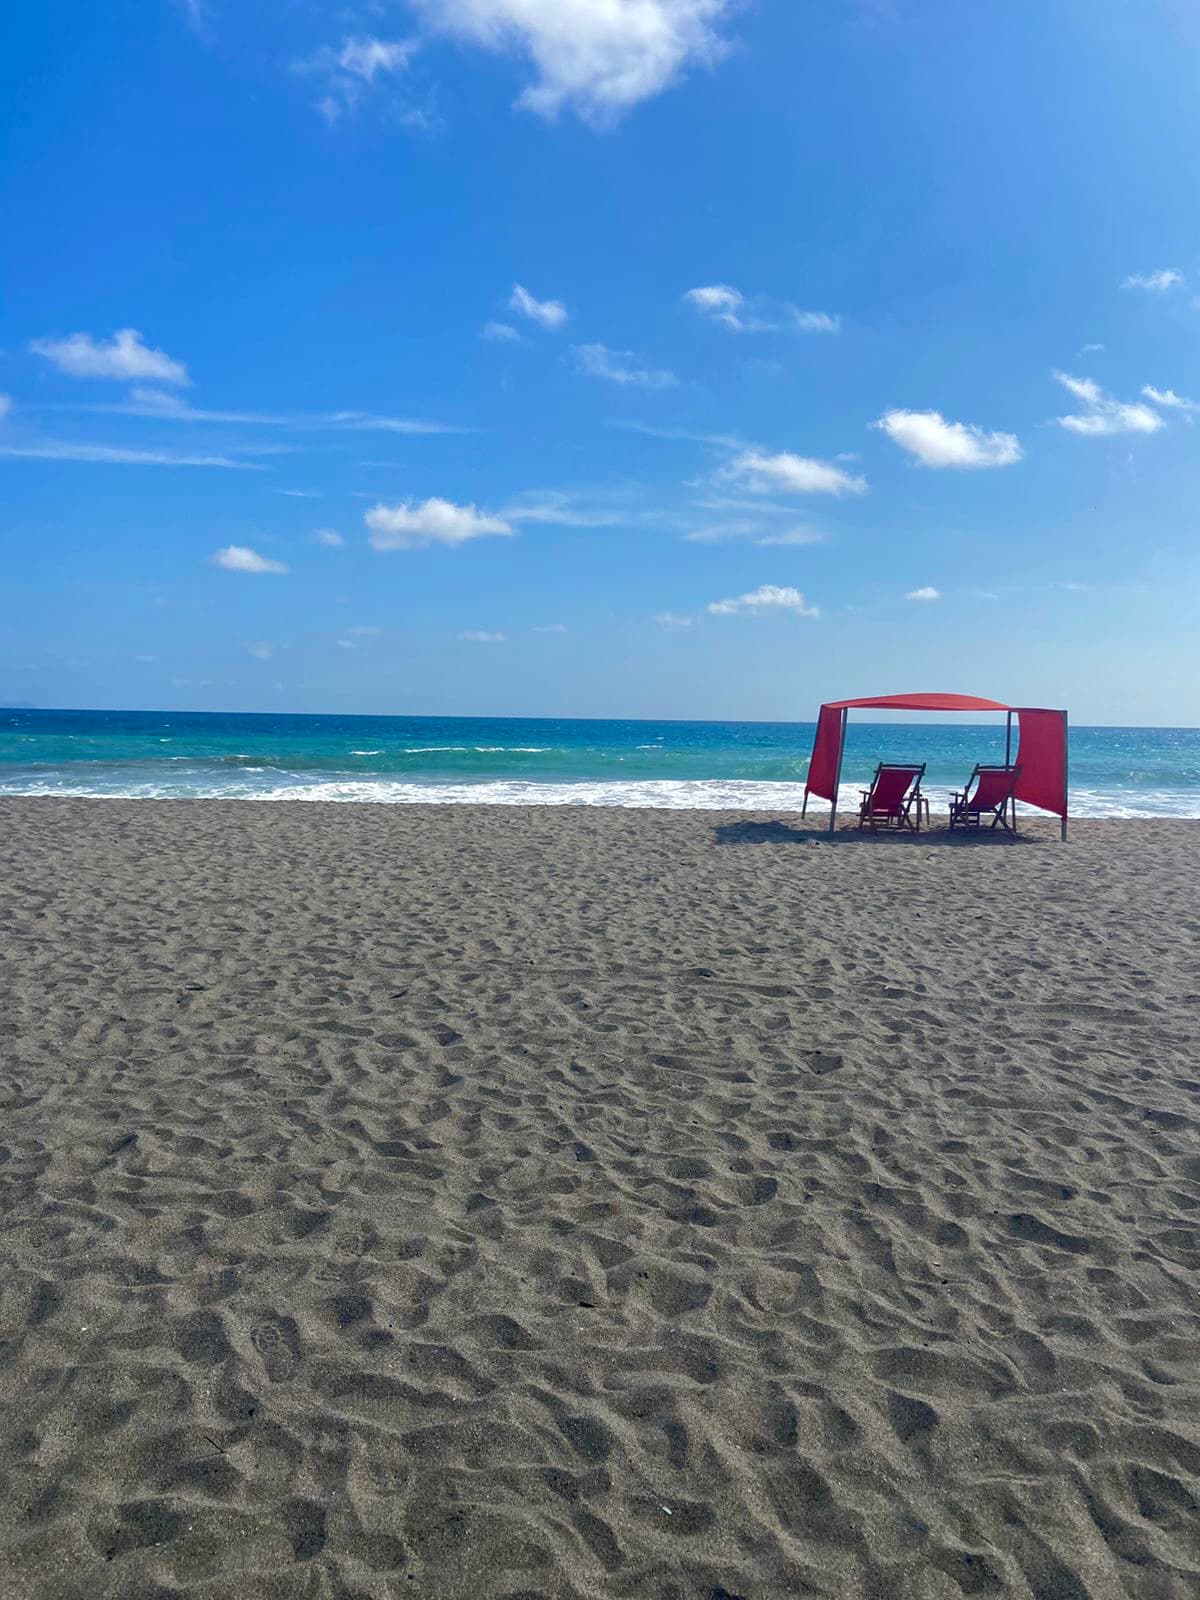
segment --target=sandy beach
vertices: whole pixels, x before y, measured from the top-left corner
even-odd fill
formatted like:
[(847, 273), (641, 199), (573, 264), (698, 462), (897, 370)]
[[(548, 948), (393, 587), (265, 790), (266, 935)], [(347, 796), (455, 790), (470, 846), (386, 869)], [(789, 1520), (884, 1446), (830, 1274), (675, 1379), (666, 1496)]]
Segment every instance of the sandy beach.
[(792, 819), (699, 812), (6, 799), (0, 808), (0, 1586), (4, 1600), (362, 1600), (400, 1595), (469, 1600), (782, 1600), (785, 1596), (1194, 1600), (1200, 1585), (1200, 823), (1076, 823), (1065, 847), (1053, 822), (1025, 824), (1020, 842), (827, 838)]

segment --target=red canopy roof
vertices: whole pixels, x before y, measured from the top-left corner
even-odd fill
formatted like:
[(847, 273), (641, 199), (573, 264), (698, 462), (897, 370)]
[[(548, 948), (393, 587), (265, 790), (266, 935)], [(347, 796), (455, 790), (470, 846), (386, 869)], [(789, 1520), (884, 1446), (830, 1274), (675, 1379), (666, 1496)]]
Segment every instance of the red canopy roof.
[(911, 693), (905, 694), (854, 699), (828, 703), (833, 709), (860, 708), (953, 712), (964, 711), (1008, 711), (1016, 708), (990, 699), (964, 695), (940, 693)]

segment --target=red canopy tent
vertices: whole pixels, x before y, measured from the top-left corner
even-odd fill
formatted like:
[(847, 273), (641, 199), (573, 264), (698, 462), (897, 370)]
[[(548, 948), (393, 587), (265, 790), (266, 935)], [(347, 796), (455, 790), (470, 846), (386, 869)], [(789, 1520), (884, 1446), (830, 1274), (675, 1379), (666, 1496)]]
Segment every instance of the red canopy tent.
[(991, 711), (1006, 712), (1006, 763), (1011, 762), (1012, 718), (1018, 718), (1019, 740), (1016, 762), (1021, 768), (1014, 798), (1062, 818), (1061, 838), (1066, 839), (1068, 803), (1068, 718), (1066, 710), (1014, 707), (989, 699), (955, 694), (915, 693), (830, 702), (821, 706), (805, 787), (804, 813), (810, 792), (831, 802), (830, 833), (835, 827), (845, 731), (849, 710), (862, 708), (944, 712)]

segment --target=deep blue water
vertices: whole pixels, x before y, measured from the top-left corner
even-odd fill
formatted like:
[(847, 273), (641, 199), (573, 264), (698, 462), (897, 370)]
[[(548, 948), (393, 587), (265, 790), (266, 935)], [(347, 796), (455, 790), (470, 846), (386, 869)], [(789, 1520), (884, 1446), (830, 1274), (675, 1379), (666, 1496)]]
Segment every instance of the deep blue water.
[[(811, 723), (737, 723), (257, 715), (208, 713), (0, 710), (0, 793), (108, 796), (580, 804), (798, 809), (813, 733)], [(1072, 810), (1076, 815), (1200, 816), (1200, 729), (1078, 728), (1071, 729)], [(850, 722), (843, 771), (845, 795), (867, 780), (877, 760), (915, 758), (929, 762), (926, 786), (934, 797), (963, 783), (975, 761), (1003, 759), (1004, 732), (1002, 718), (988, 724)]]

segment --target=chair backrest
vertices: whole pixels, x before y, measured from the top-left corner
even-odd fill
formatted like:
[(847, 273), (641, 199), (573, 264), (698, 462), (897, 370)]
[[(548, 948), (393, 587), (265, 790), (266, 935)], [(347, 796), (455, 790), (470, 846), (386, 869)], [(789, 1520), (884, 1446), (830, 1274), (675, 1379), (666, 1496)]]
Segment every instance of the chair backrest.
[(900, 807), (913, 783), (919, 781), (925, 770), (925, 765), (879, 763), (872, 783), (869, 802), (871, 811), (891, 811)]
[(1021, 770), (1020, 766), (987, 766), (979, 765), (972, 776), (978, 779), (974, 793), (969, 796), (968, 804), (971, 809), (992, 810), (1002, 805), (1010, 799)]

